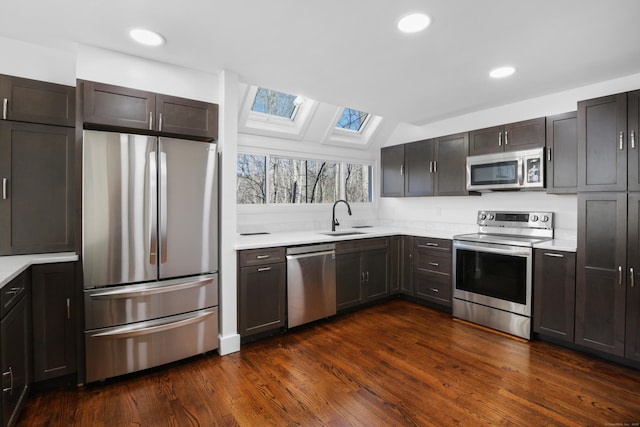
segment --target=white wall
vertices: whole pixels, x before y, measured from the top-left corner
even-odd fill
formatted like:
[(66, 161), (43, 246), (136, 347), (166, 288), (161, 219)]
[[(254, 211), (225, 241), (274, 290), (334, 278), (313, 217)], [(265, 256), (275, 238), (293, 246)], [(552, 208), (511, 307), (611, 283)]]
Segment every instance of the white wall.
[[(544, 192), (525, 192), (485, 193), (478, 197), (459, 197), (381, 198), (379, 205), (379, 220), (382, 225), (398, 225), (449, 230), (455, 233), (475, 230), (477, 210), (485, 209), (538, 210), (554, 211), (555, 215), (556, 237), (575, 239), (577, 234), (577, 195), (548, 195)], [(429, 124), (424, 126), (400, 125), (389, 139), (386, 146), (446, 135), (539, 117), (548, 116), (576, 110), (578, 101), (633, 90), (640, 89), (640, 74), (629, 76), (489, 109)]]
[(2, 59), (0, 63), (0, 73), (3, 74), (27, 78), (71, 86), (75, 86), (76, 82), (75, 69), (75, 52), (64, 51), (45, 47), (17, 40), (0, 37), (0, 52), (2, 52)]

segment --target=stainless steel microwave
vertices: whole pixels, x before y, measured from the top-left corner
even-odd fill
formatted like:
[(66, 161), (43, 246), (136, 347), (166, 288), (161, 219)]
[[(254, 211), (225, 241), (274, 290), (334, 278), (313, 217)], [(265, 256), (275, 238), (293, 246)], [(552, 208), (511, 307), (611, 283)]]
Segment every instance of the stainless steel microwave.
[(544, 189), (544, 147), (535, 149), (473, 156), (468, 156), (466, 161), (467, 173), (467, 190), (474, 191), (527, 189)]

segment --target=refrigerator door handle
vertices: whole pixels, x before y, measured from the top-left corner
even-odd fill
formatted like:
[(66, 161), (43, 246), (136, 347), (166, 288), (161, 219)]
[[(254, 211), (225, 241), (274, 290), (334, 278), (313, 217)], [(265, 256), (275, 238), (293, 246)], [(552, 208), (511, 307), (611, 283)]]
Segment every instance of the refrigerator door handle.
[(149, 221), (148, 219), (149, 227), (149, 263), (153, 265), (157, 264), (157, 169), (156, 152), (149, 152), (149, 195), (148, 200)]
[(167, 162), (166, 153), (161, 151), (160, 154), (160, 213), (159, 217), (160, 225), (160, 263), (166, 263), (167, 259), (167, 181)]

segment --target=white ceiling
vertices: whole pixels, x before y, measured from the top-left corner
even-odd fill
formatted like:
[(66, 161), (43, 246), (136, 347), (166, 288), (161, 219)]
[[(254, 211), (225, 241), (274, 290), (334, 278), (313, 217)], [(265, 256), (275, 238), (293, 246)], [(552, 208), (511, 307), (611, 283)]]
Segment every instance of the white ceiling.
[[(0, 36), (71, 50), (79, 43), (108, 49), (214, 73), (224, 69), (239, 73), (240, 81), (308, 97), (335, 105), (347, 106), (408, 123), (423, 124), (458, 115), (624, 76), (640, 73), (640, 1), (633, 0), (228, 0), (4, 0), (0, 12)], [(426, 12), (432, 19), (431, 25), (424, 33), (409, 35), (399, 33), (394, 26), (400, 17), (414, 11)], [(162, 33), (168, 41), (162, 48), (143, 48), (128, 40), (127, 30), (134, 27), (145, 27)], [(491, 68), (507, 64), (517, 66), (517, 73), (508, 79), (497, 81), (487, 77)]]

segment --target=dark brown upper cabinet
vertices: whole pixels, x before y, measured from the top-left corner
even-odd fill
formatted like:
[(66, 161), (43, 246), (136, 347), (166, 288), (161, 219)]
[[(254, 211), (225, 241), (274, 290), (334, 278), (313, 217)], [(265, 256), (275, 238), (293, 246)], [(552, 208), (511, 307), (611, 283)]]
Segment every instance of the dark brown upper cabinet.
[(389, 147), (385, 147), (381, 149), (382, 177), (382, 197), (439, 196), (468, 195), (466, 188), (466, 157), (468, 153), (468, 133), (462, 133)]
[(404, 159), (405, 145), (396, 145), (381, 148), (381, 197), (401, 197), (405, 195), (404, 184)]
[[(628, 97), (625, 93), (578, 102), (578, 183), (579, 191), (627, 191), (629, 177), (629, 189), (639, 189), (637, 175), (638, 152), (637, 145), (637, 112), (635, 121), (631, 113), (628, 118)], [(638, 92), (634, 92), (629, 98), (632, 104), (637, 104)], [(628, 126), (633, 120), (635, 124), (635, 129)]]
[(514, 151), (531, 149), (545, 146), (545, 117), (533, 119), (477, 130), (470, 132), (469, 141), (469, 155), (489, 154), (506, 151)]
[(75, 210), (74, 171), (74, 154), (75, 132), (74, 128), (7, 121), (0, 121), (0, 255), (9, 255), (35, 253), (68, 251), (74, 249)]
[(215, 140), (218, 136), (218, 105), (199, 101), (148, 92), (134, 89), (94, 82), (80, 81), (83, 92), (83, 122), (90, 127), (105, 127), (125, 130), (130, 129), (143, 131), (158, 132), (172, 135), (193, 137), (208, 140)]
[(640, 90), (627, 93), (628, 122), (627, 137), (628, 179), (628, 190), (633, 191), (640, 191), (640, 149), (638, 140), (640, 132)]
[(556, 194), (577, 194), (578, 178), (577, 166), (578, 150), (577, 119), (577, 112), (575, 111), (548, 117), (546, 119), (547, 134), (546, 139), (547, 148), (546, 155), (546, 189), (547, 193)]
[(65, 126), (75, 126), (75, 87), (4, 75), (0, 75), (0, 96), (2, 113), (0, 119), (5, 120)]

